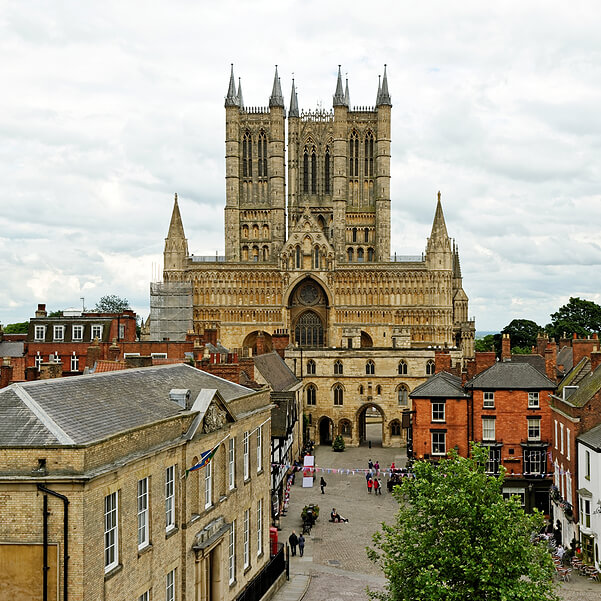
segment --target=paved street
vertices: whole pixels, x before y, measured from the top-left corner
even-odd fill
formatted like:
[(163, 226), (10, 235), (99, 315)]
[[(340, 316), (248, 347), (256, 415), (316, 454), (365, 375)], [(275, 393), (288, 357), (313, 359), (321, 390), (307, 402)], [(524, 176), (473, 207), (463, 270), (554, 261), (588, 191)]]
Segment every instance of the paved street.
[[(377, 567), (367, 559), (365, 548), (371, 545), (371, 537), (383, 521), (391, 522), (398, 504), (384, 486), (382, 495), (367, 494), (364, 474), (336, 474), (317, 473), (316, 484), (313, 488), (302, 488), (302, 477), (297, 475), (295, 485), (291, 487), (290, 502), (287, 514), (281, 521), (280, 540), (286, 542), (293, 528), (299, 535), (302, 529), (301, 511), (305, 504), (319, 504), (320, 516), (310, 535), (306, 537), (305, 556), (291, 557), (290, 580), (276, 596), (274, 601), (318, 601), (367, 600), (366, 586), (375, 589), (383, 587), (385, 581)], [(366, 469), (368, 460), (379, 461), (381, 469), (389, 467), (392, 461), (398, 466), (404, 466), (406, 458), (403, 449), (382, 449), (379, 445), (378, 427), (370, 424), (367, 431), (373, 442), (373, 447), (347, 448), (343, 453), (335, 453), (328, 447), (316, 447), (316, 467), (330, 469)], [(562, 584), (560, 592), (564, 601), (601, 601), (601, 584), (575, 576), (571, 582)], [(349, 518), (349, 523), (332, 523), (328, 521), (332, 506), (342, 515)], [(327, 482), (326, 493), (321, 496), (318, 484), (322, 474)]]

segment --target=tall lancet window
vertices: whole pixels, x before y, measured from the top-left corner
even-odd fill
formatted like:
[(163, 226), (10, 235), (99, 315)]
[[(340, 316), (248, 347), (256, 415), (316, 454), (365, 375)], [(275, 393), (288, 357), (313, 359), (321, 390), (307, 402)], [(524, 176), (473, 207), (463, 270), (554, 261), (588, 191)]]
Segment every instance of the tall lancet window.
[(267, 142), (265, 132), (260, 132), (258, 139), (258, 176), (261, 178), (267, 178)]
[(366, 177), (373, 177), (373, 168), (374, 140), (372, 132), (368, 132), (365, 139), (365, 171), (364, 173)]
[(317, 158), (316, 149), (313, 145), (311, 152), (311, 194), (317, 194)]
[(357, 133), (353, 131), (350, 138), (350, 150), (349, 154), (350, 158), (349, 171), (349, 175), (352, 177), (357, 177), (359, 174), (358, 166), (359, 158), (359, 139)]
[(304, 150), (303, 161), (303, 193), (309, 193), (309, 152), (306, 146)]
[(326, 147), (324, 164), (325, 194), (331, 194), (331, 172), (330, 155), (330, 151), (329, 147)]
[(247, 131), (243, 137), (243, 177), (252, 178), (252, 140), (250, 132)]

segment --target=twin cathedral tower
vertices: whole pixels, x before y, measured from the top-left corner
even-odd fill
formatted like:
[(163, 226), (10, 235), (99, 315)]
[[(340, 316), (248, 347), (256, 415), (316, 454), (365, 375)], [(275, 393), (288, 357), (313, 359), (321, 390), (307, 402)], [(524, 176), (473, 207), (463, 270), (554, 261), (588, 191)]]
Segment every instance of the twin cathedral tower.
[[(262, 348), (312, 349), (323, 354), (329, 349), (395, 349), (399, 354), (424, 351), (435, 346), (451, 348), (458, 358), (473, 355), (474, 322), (468, 319), (468, 298), (463, 290), (458, 250), (448, 235), (439, 195), (431, 234), (423, 254), (411, 257), (391, 255), (390, 242), (391, 219), (390, 160), (392, 106), (386, 69), (379, 81), (374, 107), (351, 107), (348, 88), (339, 70), (331, 110), (300, 111), (294, 81), (287, 111), (276, 66), (268, 107), (246, 108), (240, 82), (236, 83), (232, 67), (225, 103), (225, 188), (225, 257), (202, 257), (190, 255), (176, 198), (164, 252), (163, 286), (173, 285), (190, 299), (190, 324), (197, 333), (213, 329), (225, 348), (255, 347), (260, 336)], [(157, 311), (151, 314), (151, 323), (161, 321)]]

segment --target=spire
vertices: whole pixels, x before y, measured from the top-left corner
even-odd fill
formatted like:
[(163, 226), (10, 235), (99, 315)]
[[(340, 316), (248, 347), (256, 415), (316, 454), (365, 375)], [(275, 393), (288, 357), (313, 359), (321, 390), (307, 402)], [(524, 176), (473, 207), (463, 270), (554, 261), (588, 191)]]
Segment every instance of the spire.
[(290, 102), (289, 117), (299, 117), (298, 101), (296, 92), (294, 78), (292, 81), (291, 99)]
[(336, 91), (333, 97), (333, 106), (348, 106), (345, 101), (345, 97), (343, 91), (341, 75), (341, 67), (339, 64), (338, 69), (338, 75), (337, 82)]
[(378, 75), (378, 88), (376, 100), (376, 106), (379, 105), (380, 101), (381, 91), (381, 77), (382, 76)]
[(346, 106), (350, 107), (350, 99), (348, 81), (348, 77), (346, 78), (345, 97), (345, 102)]
[(271, 95), (269, 101), (269, 107), (284, 107), (284, 101), (281, 89), (280, 80), (278, 75), (277, 64), (275, 70), (274, 81)]
[(239, 108), (244, 108), (243, 98), (240, 77), (239, 79), (238, 90), (237, 94), (238, 104)]
[(381, 88), (378, 97), (378, 105), (387, 105), (392, 106), (391, 99), (388, 88), (387, 76), (386, 65), (384, 65), (384, 74), (382, 80)]
[(184, 230), (179, 208), (178, 203), (178, 198), (177, 193), (175, 193), (174, 204), (168, 234), (169, 239), (181, 238), (185, 238)]
[(430, 239), (432, 242), (436, 240), (446, 240), (448, 244), (448, 235), (441, 202), (441, 194), (439, 190), (436, 209)]
[(238, 99), (237, 95), (235, 82), (233, 68), (233, 64), (231, 64), (231, 71), (229, 85), (227, 94), (225, 102), (225, 107), (232, 106), (238, 106)]

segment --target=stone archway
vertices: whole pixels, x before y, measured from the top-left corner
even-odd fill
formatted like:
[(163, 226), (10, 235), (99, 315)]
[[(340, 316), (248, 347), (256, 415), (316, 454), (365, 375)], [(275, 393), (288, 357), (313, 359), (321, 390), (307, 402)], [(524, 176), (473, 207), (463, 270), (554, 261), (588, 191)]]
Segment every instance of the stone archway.
[(385, 428), (386, 421), (384, 412), (379, 405), (372, 403), (368, 403), (359, 408), (356, 419), (359, 441), (359, 445), (371, 443), (372, 446), (385, 446), (387, 439)]
[(327, 293), (321, 284), (311, 277), (306, 277), (296, 284), (289, 295), (288, 304), (291, 341), (292, 343), (305, 348), (321, 348), (328, 345), (328, 309), (329, 303)]
[(253, 356), (259, 354), (268, 353), (273, 350), (272, 336), (265, 331), (253, 331), (245, 337), (242, 345), (243, 347), (252, 349)]
[(323, 416), (320, 420), (318, 429), (319, 433), (319, 445), (331, 445), (333, 438), (333, 424), (332, 420), (328, 417)]

